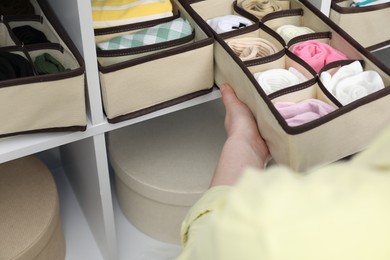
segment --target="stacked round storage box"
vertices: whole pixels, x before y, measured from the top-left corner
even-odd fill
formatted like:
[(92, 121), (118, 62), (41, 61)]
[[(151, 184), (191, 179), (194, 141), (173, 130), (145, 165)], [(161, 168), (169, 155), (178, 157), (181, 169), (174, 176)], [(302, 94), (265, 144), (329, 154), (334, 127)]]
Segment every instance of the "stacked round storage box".
[(220, 99), (202, 105), (186, 109), (148, 121), (114, 131), (109, 133), (109, 152), (110, 162), (114, 170), (116, 179), (116, 192), (120, 208), (129, 221), (141, 231), (149, 236), (162, 241), (178, 244), (180, 240), (180, 229), (181, 223), (190, 207), (195, 203), (208, 188), (216, 166), (226, 136), (223, 123), (224, 117), (224, 109)]
[(61, 226), (59, 211), (59, 201), (56, 186), (52, 176), (47, 167), (37, 158), (33, 156), (27, 157), (0, 164), (0, 259), (5, 260), (60, 260), (65, 258), (65, 242)]

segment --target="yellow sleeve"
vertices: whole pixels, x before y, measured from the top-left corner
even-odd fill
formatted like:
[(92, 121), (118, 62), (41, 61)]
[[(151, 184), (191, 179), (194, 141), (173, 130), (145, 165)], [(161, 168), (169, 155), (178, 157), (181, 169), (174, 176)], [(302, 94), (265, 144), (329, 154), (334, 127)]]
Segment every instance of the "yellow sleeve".
[(387, 132), (366, 151), (362, 153), (351, 161), (336, 163), (316, 169), (304, 175), (296, 173), (285, 167), (276, 166), (261, 172), (254, 169), (247, 169), (238, 184), (231, 188), (223, 187), (210, 190), (190, 212), (183, 225), (184, 248), (178, 260), (235, 260), (239, 259), (252, 260), (310, 260), (314, 259), (321, 260), (365, 260), (369, 259), (382, 260), (390, 260), (390, 176), (390, 132)]

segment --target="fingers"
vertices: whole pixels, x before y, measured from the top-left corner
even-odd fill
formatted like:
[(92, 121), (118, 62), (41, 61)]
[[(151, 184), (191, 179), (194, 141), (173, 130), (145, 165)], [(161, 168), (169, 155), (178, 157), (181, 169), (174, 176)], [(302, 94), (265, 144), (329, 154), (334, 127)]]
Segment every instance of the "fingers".
[(222, 100), (225, 106), (225, 107), (229, 107), (229, 103), (230, 104), (233, 102), (237, 102), (238, 100), (235, 93), (233, 89), (229, 84), (225, 83), (220, 86), (221, 96), (222, 94)]

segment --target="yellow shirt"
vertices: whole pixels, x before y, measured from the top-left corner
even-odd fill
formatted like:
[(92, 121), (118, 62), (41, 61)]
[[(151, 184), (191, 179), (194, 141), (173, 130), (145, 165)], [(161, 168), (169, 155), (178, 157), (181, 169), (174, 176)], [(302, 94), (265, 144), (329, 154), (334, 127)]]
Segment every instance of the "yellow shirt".
[(231, 260), (364, 260), (390, 260), (390, 128), (372, 146), (349, 161), (338, 162), (324, 167), (312, 170), (306, 174), (298, 174), (285, 167), (276, 166), (263, 171), (248, 169), (235, 187), (219, 186), (210, 189), (191, 209), (183, 223), (182, 230), (183, 250), (178, 259), (183, 260)]

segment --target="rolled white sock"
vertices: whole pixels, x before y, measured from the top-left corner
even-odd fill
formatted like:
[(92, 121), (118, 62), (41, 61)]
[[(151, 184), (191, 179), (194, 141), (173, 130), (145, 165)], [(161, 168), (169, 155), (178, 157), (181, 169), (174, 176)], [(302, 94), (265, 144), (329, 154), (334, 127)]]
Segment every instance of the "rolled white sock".
[[(301, 73), (296, 70), (295, 69), (294, 73), (289, 70), (285, 69), (271, 69), (266, 71), (254, 73), (255, 78), (261, 87), (265, 92), (268, 95), (279, 90), (298, 84), (307, 80)], [(300, 73), (299, 77), (296, 73)]]
[(314, 33), (314, 31), (313, 30), (309, 28), (304, 26), (286, 25), (282, 25), (276, 29), (276, 31), (285, 41), (287, 43), (293, 38), (298, 36), (310, 33)]

